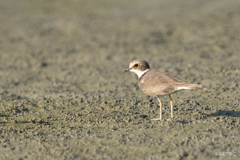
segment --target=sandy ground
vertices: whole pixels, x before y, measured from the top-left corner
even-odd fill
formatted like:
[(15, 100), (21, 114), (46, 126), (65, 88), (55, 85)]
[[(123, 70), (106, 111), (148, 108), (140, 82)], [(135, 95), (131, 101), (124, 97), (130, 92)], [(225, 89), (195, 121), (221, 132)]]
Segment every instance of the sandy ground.
[[(125, 0), (120, 1), (106, 0), (97, 1), (77, 0), (58, 0), (54, 1), (40, 0), (33, 1), (29, 0), (0, 0), (0, 139), (0, 159), (111, 159), (146, 159), (150, 160), (159, 159), (240, 159), (240, 108), (239, 104), (240, 54), (240, 0), (235, 0), (184, 0), (180, 1), (168, 0), (129, 1)], [(164, 104), (163, 121), (153, 121), (149, 119), (159, 117), (159, 107), (155, 97), (146, 96), (138, 87), (136, 75), (122, 73), (133, 59), (144, 59), (148, 61), (152, 69), (169, 72), (190, 83), (198, 83), (207, 87), (208, 91), (190, 91), (180, 92), (174, 95), (174, 120), (168, 120), (170, 116), (169, 97), (160, 97)]]

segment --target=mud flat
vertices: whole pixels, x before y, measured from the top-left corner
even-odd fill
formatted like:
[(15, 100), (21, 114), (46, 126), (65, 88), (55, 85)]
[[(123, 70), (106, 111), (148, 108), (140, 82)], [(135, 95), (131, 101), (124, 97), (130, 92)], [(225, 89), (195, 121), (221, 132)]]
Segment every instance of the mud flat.
[[(0, 159), (154, 159), (239, 159), (240, 135), (239, 81), (240, 77), (239, 57), (240, 27), (240, 4), (239, 0), (227, 1), (192, 1), (188, 0), (180, 1), (159, 1), (155, 0), (145, 1), (112, 1), (108, 0), (96, 1), (78, 1), (74, 0), (42, 1), (13, 0), (9, 1), (0, 0), (0, 7), (0, 135)], [(155, 97), (145, 96), (138, 87), (136, 75), (122, 73), (133, 59), (146, 59), (153, 69), (169, 72), (188, 82), (201, 84), (209, 89), (205, 91), (192, 91), (180, 92), (174, 95), (174, 119), (168, 122), (170, 115), (169, 100), (167, 96), (160, 99), (164, 102), (163, 121), (154, 122), (149, 119), (159, 116), (159, 108)]]

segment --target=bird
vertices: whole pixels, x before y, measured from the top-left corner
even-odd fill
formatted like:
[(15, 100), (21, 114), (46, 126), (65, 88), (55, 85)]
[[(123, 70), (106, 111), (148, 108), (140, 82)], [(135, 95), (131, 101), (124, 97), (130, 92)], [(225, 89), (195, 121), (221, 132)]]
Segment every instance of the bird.
[(202, 85), (190, 83), (187, 83), (179, 78), (170, 74), (171, 73), (157, 71), (155, 70), (151, 70), (149, 65), (147, 61), (140, 59), (138, 59), (131, 62), (130, 62), (129, 66), (130, 67), (123, 71), (126, 72), (133, 72), (137, 74), (138, 78), (138, 84), (141, 90), (147, 95), (152, 96), (156, 96), (157, 99), (160, 107), (160, 117), (151, 119), (152, 120), (158, 120), (156, 121), (162, 120), (162, 103), (159, 97), (162, 96), (168, 95), (170, 99), (171, 113), (171, 119), (173, 119), (173, 101), (171, 95), (177, 92), (182, 90), (197, 89), (203, 89), (205, 90)]

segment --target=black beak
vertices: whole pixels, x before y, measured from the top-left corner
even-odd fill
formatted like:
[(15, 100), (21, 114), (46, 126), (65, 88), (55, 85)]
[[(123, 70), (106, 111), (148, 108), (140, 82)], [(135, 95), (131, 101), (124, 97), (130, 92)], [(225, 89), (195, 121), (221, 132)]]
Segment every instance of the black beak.
[(125, 70), (124, 73), (129, 72), (130, 68), (129, 68)]

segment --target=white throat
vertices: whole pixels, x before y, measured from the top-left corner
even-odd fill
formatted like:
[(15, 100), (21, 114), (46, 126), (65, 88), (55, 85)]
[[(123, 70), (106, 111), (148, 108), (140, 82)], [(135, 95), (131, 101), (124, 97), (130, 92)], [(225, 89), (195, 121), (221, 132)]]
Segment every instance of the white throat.
[(129, 71), (136, 73), (139, 79), (140, 78), (141, 78), (142, 75), (150, 70), (151, 69), (147, 69), (143, 71), (133, 69)]

